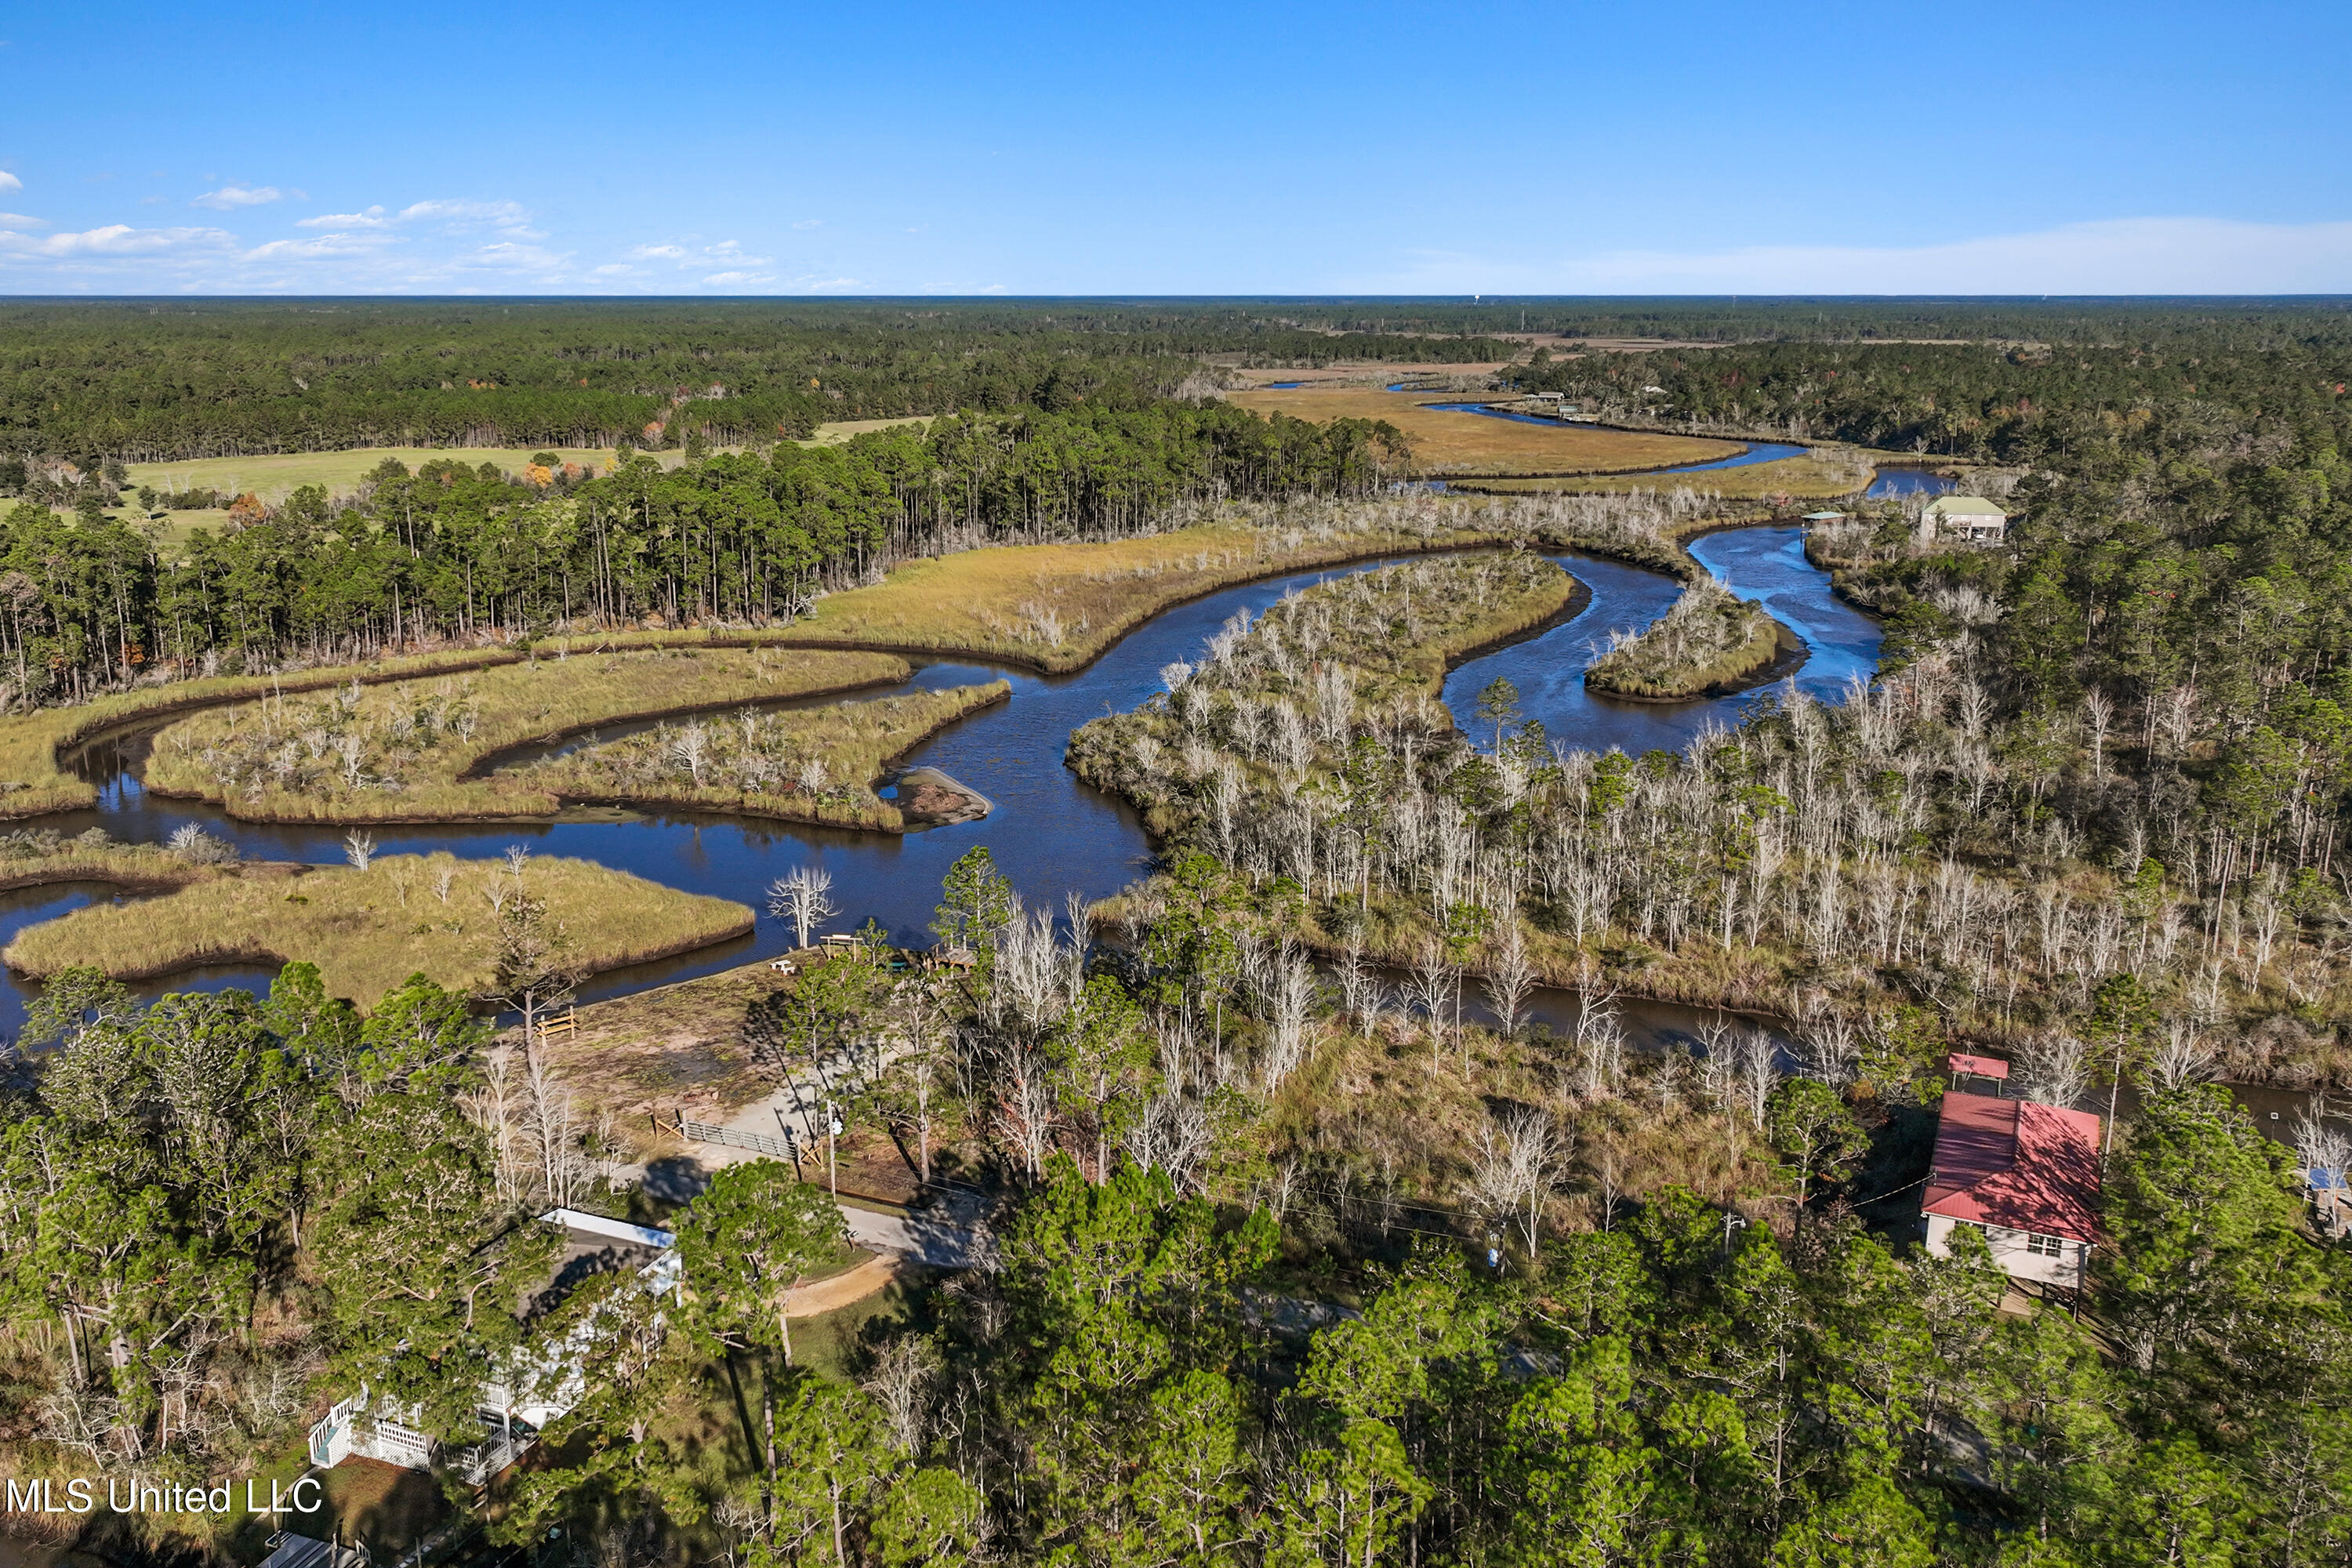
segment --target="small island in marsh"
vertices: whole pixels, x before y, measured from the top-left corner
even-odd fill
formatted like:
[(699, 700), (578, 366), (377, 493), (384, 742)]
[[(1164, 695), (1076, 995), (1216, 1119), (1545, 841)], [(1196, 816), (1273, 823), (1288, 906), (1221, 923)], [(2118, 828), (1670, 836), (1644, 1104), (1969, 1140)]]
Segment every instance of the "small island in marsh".
[(1634, 700), (1672, 701), (1723, 693), (1757, 679), (1803, 645), (1757, 604), (1738, 598), (1726, 584), (1712, 577), (1702, 577), (1692, 584), (1658, 620), (1638, 634), (1622, 628), (1610, 632), (1610, 646), (1586, 668), (1584, 682), (1593, 690)]
[(23, 931), (0, 956), (14, 972), (41, 979), (72, 967), (96, 968), (115, 980), (153, 979), (207, 964), (305, 962), (316, 964), (331, 994), (359, 998), (380, 996), (416, 973), (456, 993), (489, 995), (500, 988), (519, 920), (540, 922), (531, 940), (575, 974), (592, 973), (689, 952), (750, 931), (754, 913), (740, 903), (671, 889), (593, 862), (571, 858), (461, 859), (452, 855), (374, 857), (364, 835), (353, 835), (351, 867), (324, 867), (279, 862), (237, 865), (226, 847), (194, 835), (176, 857), (127, 847), (113, 851), (120, 867), (92, 861), (83, 874), (158, 886), (179, 882), (175, 890), (126, 904), (95, 904)]

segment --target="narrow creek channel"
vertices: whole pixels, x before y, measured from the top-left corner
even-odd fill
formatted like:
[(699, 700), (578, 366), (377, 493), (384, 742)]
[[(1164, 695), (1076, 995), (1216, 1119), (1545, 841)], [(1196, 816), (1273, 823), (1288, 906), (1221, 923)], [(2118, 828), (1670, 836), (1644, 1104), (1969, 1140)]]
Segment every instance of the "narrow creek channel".
[[(630, 822), (524, 822), (374, 827), (380, 852), (492, 858), (517, 842), (540, 854), (590, 858), (668, 885), (763, 907), (762, 889), (800, 863), (818, 862), (832, 873), (842, 930), (876, 918), (902, 942), (922, 942), (944, 871), (971, 847), (982, 843), (1031, 903), (1058, 906), (1066, 893), (1102, 898), (1144, 873), (1152, 853), (1138, 817), (1123, 803), (1080, 782), (1062, 763), (1069, 731), (1097, 716), (1134, 707), (1160, 689), (1160, 668), (1192, 657), (1235, 613), (1259, 614), (1288, 592), (1385, 563), (1375, 562), (1276, 576), (1169, 609), (1129, 634), (1084, 671), (1053, 677), (973, 661), (924, 663), (905, 687), (861, 692), (858, 697), (1007, 679), (1013, 700), (962, 720), (910, 753), (908, 763), (940, 768), (996, 804), (989, 819), (897, 837), (737, 817), (652, 814)], [(1445, 700), (1467, 725), (1477, 690), (1500, 674), (1520, 687), (1522, 710), (1557, 738), (1595, 748), (1678, 748), (1705, 725), (1735, 721), (1742, 697), (1667, 705), (1614, 702), (1586, 692), (1580, 672), (1611, 627), (1645, 626), (1671, 603), (1678, 585), (1662, 574), (1567, 552), (1553, 556), (1592, 591), (1579, 614), (1541, 634), (1465, 662), (1444, 683)], [(1832, 596), (1825, 576), (1803, 562), (1798, 529), (1753, 528), (1713, 533), (1696, 542), (1693, 553), (1744, 593), (1765, 600), (1812, 648), (1797, 683), (1827, 700), (1875, 662), (1875, 626)], [(235, 843), (247, 858), (341, 863), (341, 828), (237, 822), (207, 804), (153, 797), (140, 782), (144, 739), (135, 735), (96, 743), (79, 761), (101, 795), (95, 809), (45, 816), (38, 825), (69, 834), (98, 825), (122, 841), (156, 842), (191, 821)], [(785, 950), (787, 930), (763, 915), (752, 934), (684, 956), (596, 976), (582, 993), (591, 1000), (710, 973)], [(76, 884), (0, 892), (0, 943), (21, 929), (117, 894), (103, 885)], [(223, 964), (144, 984), (142, 992), (268, 985), (267, 968)], [(0, 984), (0, 1026), (19, 1027), (30, 987), (12, 975)]]

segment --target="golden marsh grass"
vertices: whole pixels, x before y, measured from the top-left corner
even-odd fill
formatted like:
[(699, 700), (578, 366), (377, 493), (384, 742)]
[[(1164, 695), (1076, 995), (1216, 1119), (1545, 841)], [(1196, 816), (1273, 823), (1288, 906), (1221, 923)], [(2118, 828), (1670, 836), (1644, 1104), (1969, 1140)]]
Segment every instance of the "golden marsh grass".
[(965, 715), (1010, 697), (1010, 684), (1002, 680), (983, 685), (909, 693), (777, 712), (751, 710), (696, 719), (593, 746), (488, 783), (539, 791), (564, 799), (772, 817), (896, 832), (908, 825), (898, 806), (876, 796), (872, 786), (887, 763)]
[[(330, 993), (369, 1005), (413, 973), (425, 973), (446, 987), (480, 994), (494, 984), (496, 917), (490, 893), (511, 893), (517, 879), (505, 861), (467, 860), (439, 854), (378, 858), (366, 870), (314, 866), (293, 877), (266, 866), (207, 874), (173, 892), (124, 905), (93, 906), (26, 930), (1, 955), (12, 969), (38, 978), (72, 965), (93, 965), (120, 979), (154, 978), (210, 963), (317, 963)], [(521, 884), (567, 931), (573, 961), (592, 973), (700, 948), (751, 930), (753, 911), (728, 900), (678, 891), (585, 860), (531, 859), (520, 873)]]
[(1261, 414), (1280, 413), (1319, 423), (1344, 417), (1388, 421), (1412, 441), (1415, 468), (1432, 476), (1616, 472), (1709, 461), (1737, 454), (1745, 444), (1719, 439), (1599, 428), (1566, 423), (1542, 425), (1427, 406), (1433, 401), (1472, 401), (1475, 398), (1432, 398), (1426, 395), (1370, 390), (1304, 387), (1293, 390), (1244, 392), (1227, 395), (1229, 402)]
[(781, 635), (796, 644), (845, 643), (925, 652), (982, 654), (1059, 672), (1081, 668), (1136, 626), (1171, 605), (1255, 578), (1385, 553), (1489, 542), (1493, 536), (1450, 527), (1413, 528), (1369, 508), (1353, 521), (1286, 529), (1278, 513), (1261, 526), (1240, 522), (1206, 525), (1108, 542), (1000, 547), (916, 561), (898, 567), (880, 584), (835, 595), (819, 602), (814, 617)]
[(280, 676), (215, 677), (105, 695), (80, 705), (0, 716), (0, 817), (19, 817), (94, 805), (97, 790), (59, 767), (58, 753), (117, 727), (181, 711), (285, 693), (310, 692), (361, 682), (367, 685), (519, 661), (520, 653), (502, 648), (450, 650), (384, 659), (365, 665), (329, 668)]
[(585, 654), (508, 663), (478, 671), (209, 710), (175, 722), (156, 735), (147, 770), (149, 785), (160, 794), (213, 800), (236, 816), (253, 820), (336, 822), (457, 820), (487, 816), (553, 815), (562, 803), (525, 772), (469, 780), (467, 772), (499, 751), (624, 721), (843, 690), (905, 679), (909, 667), (895, 656), (861, 652), (687, 648)]

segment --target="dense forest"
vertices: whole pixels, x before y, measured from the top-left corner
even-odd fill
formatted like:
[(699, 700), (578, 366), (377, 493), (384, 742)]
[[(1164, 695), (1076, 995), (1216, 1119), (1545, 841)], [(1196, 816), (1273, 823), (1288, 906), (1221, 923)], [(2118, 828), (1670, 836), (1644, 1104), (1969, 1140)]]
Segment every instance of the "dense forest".
[[(0, 458), (65, 458), (95, 473), (105, 458), (134, 461), (383, 445), (682, 447), (692, 437), (725, 445), (805, 437), (821, 421), (1033, 408), (1054, 414), (1085, 405), (1129, 410), (1209, 388), (1202, 365), (1212, 355), (1278, 364), (1335, 352), (1328, 332), (1254, 310), (1072, 303), (1068, 310), (1030, 305), (511, 301), (436, 304), (342, 300), (309, 302), (199, 301), (0, 305)], [(1508, 343), (1369, 332), (1344, 340), (1349, 356), (1403, 361), (1508, 358)]]
[[(457, 998), (414, 979), (361, 1016), (295, 965), (266, 997), (180, 995), (142, 1009), (88, 971), (55, 982), (27, 1037), (51, 1049), (10, 1100), (0, 1157), (7, 1342), (0, 1418), (28, 1471), (190, 1478), (231, 1472), (294, 1444), (318, 1407), (362, 1384), (459, 1454), (493, 1435), (476, 1407), (484, 1381), (523, 1386), (591, 1345), (595, 1375), (500, 1493), (491, 1539), (561, 1543), (535, 1561), (579, 1564), (1051, 1563), (1848, 1565), (2326, 1563), (2352, 1552), (2352, 1451), (2343, 1433), (2345, 1254), (2309, 1244), (2280, 1150), (2210, 1085), (2156, 1092), (2111, 1169), (2097, 1319), (2000, 1310), (2003, 1280), (1968, 1234), (1948, 1261), (1891, 1247), (1854, 1210), (1910, 1181), (1900, 1135), (1940, 1076), (1885, 1077), (1857, 1109), (1812, 1076), (1782, 1079), (1770, 1056), (1701, 1085), (1677, 1077), (1679, 1058), (1633, 1061), (1560, 1122), (1541, 1103), (1562, 1066), (1542, 1038), (1476, 1029), (1390, 1061), (1430, 1114), (1483, 1118), (1486, 1149), (1455, 1206), (1370, 1184), (1339, 1196), (1267, 1158), (1302, 1100), (1279, 1066), (1288, 1016), (1246, 954), (1273, 930), (1249, 884), (1196, 858), (1129, 942), (1094, 949), (1024, 910), (979, 850), (949, 875), (937, 926), (988, 954), (976, 973), (942, 982), (852, 961), (827, 965), (753, 1021), (786, 1071), (828, 1060), (843, 1110), (1002, 1160), (1001, 1253), (819, 1363), (776, 1308), (791, 1280), (840, 1266), (838, 1212), (782, 1161), (731, 1167), (672, 1219), (689, 1290), (680, 1301), (646, 1295), (628, 1270), (553, 1272), (544, 1205), (623, 1205), (608, 1138), (580, 1124), (560, 1072), (489, 1037)], [(1607, 1115), (1658, 1128), (1662, 1158), (1728, 1143), (1747, 1194), (1727, 1205), (1713, 1174), (1633, 1184), (1591, 1140)], [(1307, 1015), (1309, 1057), (1345, 1055), (1364, 1017)], [(119, 1554), (165, 1521), (113, 1519), (100, 1542)], [(1444, 1234), (1496, 1248), (1483, 1266)]]
[[(0, 306), (0, 459), (154, 460), (380, 445), (551, 446), (729, 444), (802, 437), (823, 421), (1094, 405), (1123, 409), (1214, 387), (1210, 366), (1507, 362), (1524, 347), (1502, 334), (1667, 340), (1718, 345), (1840, 343), (1893, 340), (1929, 352), (1962, 340), (2165, 356), (2304, 354), (2342, 369), (2352, 346), (2352, 314), (2340, 301), (1588, 300), (1495, 299), (978, 301), (215, 300), (17, 301)], [(1826, 434), (1805, 393), (1704, 396), (1698, 384), (1750, 386), (1766, 374), (1799, 382), (1842, 361), (1800, 357), (1700, 367), (1671, 400), (1683, 410), (1739, 409), (1764, 424), (1801, 416)], [(2063, 384), (2051, 379), (2013, 391), (2045, 407), (2070, 403)], [(1664, 379), (1646, 367), (1592, 391), (1633, 391)], [(2147, 381), (2158, 395), (2221, 374)], [(1900, 390), (1950, 396), (1958, 387), (1917, 384)]]
[(1265, 420), (1230, 406), (1162, 402), (1122, 412), (1100, 406), (953, 418), (865, 434), (835, 447), (807, 448), (787, 442), (669, 468), (641, 456), (606, 475), (531, 484), (453, 457), (411, 471), (389, 459), (350, 505), (310, 487), (246, 527), (197, 532), (182, 557), (166, 559), (142, 534), (100, 511), (93, 488), (75, 518), (25, 502), (0, 518), (0, 605), (17, 700), (68, 699), (152, 668), (258, 669), (289, 658), (368, 657), (386, 647), (574, 625), (614, 626), (646, 616), (750, 626), (792, 619), (816, 592), (905, 556), (983, 543), (1114, 536), (1153, 530), (1182, 506), (1229, 498), (1368, 494), (1402, 468), (1406, 450), (1392, 427), (1359, 421)]

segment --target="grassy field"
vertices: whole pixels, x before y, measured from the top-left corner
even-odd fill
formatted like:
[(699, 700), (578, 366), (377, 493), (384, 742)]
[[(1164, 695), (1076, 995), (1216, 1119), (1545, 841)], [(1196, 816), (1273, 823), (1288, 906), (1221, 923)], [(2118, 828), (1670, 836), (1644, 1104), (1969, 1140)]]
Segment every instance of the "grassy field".
[(1158, 535), (1099, 543), (1018, 546), (971, 552), (914, 562), (894, 570), (882, 584), (834, 595), (819, 602), (814, 616), (783, 634), (794, 645), (856, 644), (940, 653), (976, 653), (1060, 672), (1083, 667), (1131, 628), (1167, 606), (1252, 579), (1384, 553), (1491, 542), (1493, 536), (1453, 526), (1450, 513), (1434, 521), (1402, 513), (1334, 510), (1298, 526), (1204, 525)]
[(305, 485), (320, 485), (333, 496), (355, 492), (365, 475), (389, 458), (398, 459), (413, 469), (430, 461), (454, 459), (474, 466), (488, 462), (507, 472), (519, 474), (536, 451), (552, 450), (567, 460), (593, 466), (601, 473), (614, 462), (611, 448), (481, 447), (386, 447), (222, 458), (129, 466), (130, 489), (147, 485), (166, 492), (205, 488), (237, 494), (251, 492), (273, 505)]
[[(413, 469), (430, 461), (454, 459), (476, 466), (486, 462), (517, 475), (537, 451), (554, 451), (561, 458), (606, 472), (615, 462), (614, 448), (538, 447), (402, 447), (357, 448), (302, 453), (257, 455), (129, 465), (129, 490), (146, 485), (169, 492), (205, 488), (241, 494), (250, 491), (274, 505), (303, 485), (323, 485), (332, 496), (355, 492), (364, 476), (387, 458), (397, 458)], [(845, 421), (821, 424), (803, 447), (837, 446), (862, 433), (904, 424), (927, 425), (928, 416), (907, 418)], [(672, 468), (683, 460), (681, 452), (658, 450), (646, 453)], [(173, 519), (225, 517), (224, 513), (173, 513)]]
[(248, 820), (329, 822), (425, 821), (555, 814), (562, 805), (534, 769), (473, 780), (462, 776), (484, 759), (506, 748), (634, 720), (824, 693), (906, 679), (909, 667), (895, 656), (861, 652), (691, 648), (541, 657), (468, 673), (211, 709), (169, 725), (154, 738), (146, 780), (159, 794), (212, 800)]
[(1259, 413), (1279, 412), (1318, 422), (1342, 417), (1387, 420), (1411, 438), (1416, 470), (1436, 477), (1612, 472), (1707, 461), (1738, 453), (1741, 443), (1652, 433), (1599, 429), (1571, 425), (1541, 425), (1426, 407), (1428, 396), (1376, 390), (1304, 387), (1293, 390), (1234, 393), (1228, 401)]
[[(518, 880), (504, 861), (462, 860), (445, 853), (378, 858), (369, 868), (258, 867), (207, 874), (172, 893), (121, 906), (92, 906), (26, 930), (1, 955), (13, 970), (40, 977), (74, 964), (94, 964), (118, 979), (152, 978), (215, 963), (283, 963), (298, 958), (318, 963), (330, 993), (368, 1006), (412, 973), (422, 972), (444, 986), (479, 994), (493, 984), (496, 920), (489, 895), (511, 895)], [(586, 861), (550, 858), (529, 862), (520, 883), (567, 930), (573, 961), (593, 973), (702, 947), (751, 930), (753, 912), (728, 900), (682, 892)]]
[(932, 416), (915, 416), (830, 422), (817, 426), (811, 438), (799, 442), (801, 446), (813, 447), (842, 445), (858, 435), (901, 426), (927, 426)]
[(603, 743), (485, 782), (491, 785), (534, 791), (562, 799), (756, 816), (901, 832), (908, 825), (898, 805), (877, 797), (872, 787), (887, 763), (956, 720), (1010, 697), (1009, 682), (999, 682), (781, 711), (713, 715)]

